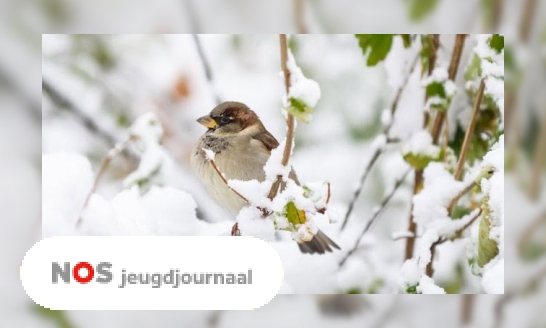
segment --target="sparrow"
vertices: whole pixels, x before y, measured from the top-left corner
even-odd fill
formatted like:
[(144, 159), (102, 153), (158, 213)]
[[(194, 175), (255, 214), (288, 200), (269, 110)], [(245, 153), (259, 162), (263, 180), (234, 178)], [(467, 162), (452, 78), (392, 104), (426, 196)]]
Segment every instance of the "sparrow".
[[(270, 156), (272, 150), (279, 146), (279, 142), (266, 128), (254, 111), (244, 104), (239, 102), (227, 101), (216, 106), (209, 114), (199, 118), (197, 122), (206, 127), (207, 131), (199, 138), (191, 152), (191, 165), (194, 171), (203, 184), (210, 195), (218, 204), (234, 214), (238, 213), (247, 203), (227, 186), (211, 164), (203, 149), (208, 149), (214, 153), (214, 161), (227, 180), (233, 179), (245, 181), (252, 180), (265, 181), (265, 173), (263, 168)], [(318, 230), (314, 237), (309, 241), (297, 244), (301, 252), (310, 254), (332, 252), (332, 247), (340, 249), (338, 245), (322, 232)], [(288, 177), (299, 185), (297, 177), (293, 169)]]

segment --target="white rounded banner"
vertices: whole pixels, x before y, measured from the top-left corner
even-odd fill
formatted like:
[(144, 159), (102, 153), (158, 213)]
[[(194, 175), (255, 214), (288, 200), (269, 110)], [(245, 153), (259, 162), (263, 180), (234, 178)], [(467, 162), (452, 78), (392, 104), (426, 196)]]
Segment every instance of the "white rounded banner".
[(267, 243), (257, 238), (249, 237), (159, 237), (54, 237), (41, 240), (28, 251), (22, 263), (21, 276), (23, 286), (30, 298), (41, 306), (55, 310), (211, 310), (254, 309), (266, 304), (279, 292), (284, 276), (282, 264), (277, 252)]

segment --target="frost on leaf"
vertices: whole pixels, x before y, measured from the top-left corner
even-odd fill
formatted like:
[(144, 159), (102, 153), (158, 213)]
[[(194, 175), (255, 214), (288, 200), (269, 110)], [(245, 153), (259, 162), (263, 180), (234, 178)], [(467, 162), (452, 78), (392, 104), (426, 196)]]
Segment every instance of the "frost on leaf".
[(288, 57), (287, 66), (290, 73), (290, 88), (287, 96), (283, 97), (283, 105), (285, 110), (290, 114), (307, 124), (312, 118), (312, 113), (320, 98), (321, 92), (319, 84), (315, 81), (304, 76), (304, 75), (300, 67), (298, 67), (291, 52), (288, 52)]

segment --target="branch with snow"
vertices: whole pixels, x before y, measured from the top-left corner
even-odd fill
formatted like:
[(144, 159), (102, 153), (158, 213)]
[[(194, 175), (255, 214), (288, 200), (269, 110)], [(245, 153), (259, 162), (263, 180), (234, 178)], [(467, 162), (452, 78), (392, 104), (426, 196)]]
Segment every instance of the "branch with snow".
[(374, 211), (371, 218), (368, 221), (364, 229), (357, 239), (353, 247), (340, 262), (339, 265), (340, 267), (344, 265), (347, 260), (358, 248), (361, 241), (364, 236), (369, 230), (373, 224), (384, 210), (396, 192), (405, 180), (410, 171), (411, 170), (407, 170), (400, 179), (397, 180), (393, 188), (383, 199), (378, 207)]

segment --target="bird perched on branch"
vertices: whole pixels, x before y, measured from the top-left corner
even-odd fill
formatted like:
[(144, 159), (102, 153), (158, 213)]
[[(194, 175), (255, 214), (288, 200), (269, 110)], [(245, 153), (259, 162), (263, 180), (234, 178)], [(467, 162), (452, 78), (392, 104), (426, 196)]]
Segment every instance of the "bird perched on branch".
[[(214, 167), (202, 149), (206, 149), (214, 153), (214, 161), (227, 181), (232, 179), (245, 181), (252, 180), (265, 181), (264, 166), (269, 158), (272, 150), (278, 147), (279, 143), (272, 134), (268, 132), (257, 115), (244, 104), (239, 102), (224, 102), (213, 109), (210, 114), (199, 118), (197, 122), (208, 128), (204, 135), (200, 138), (192, 150), (191, 163), (194, 170), (213, 199), (223, 207), (234, 213), (238, 213), (247, 203), (245, 199), (229, 188), (227, 184)], [(322, 232), (318, 230), (311, 240), (298, 243), (300, 250), (304, 253), (317, 253), (321, 254), (332, 251), (332, 247), (339, 249), (338, 245)], [(299, 184), (293, 168), (288, 178)], [(285, 187), (283, 182), (281, 189)]]

